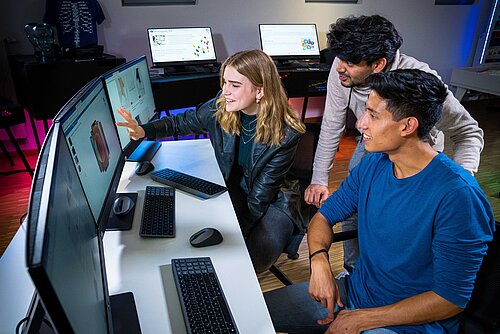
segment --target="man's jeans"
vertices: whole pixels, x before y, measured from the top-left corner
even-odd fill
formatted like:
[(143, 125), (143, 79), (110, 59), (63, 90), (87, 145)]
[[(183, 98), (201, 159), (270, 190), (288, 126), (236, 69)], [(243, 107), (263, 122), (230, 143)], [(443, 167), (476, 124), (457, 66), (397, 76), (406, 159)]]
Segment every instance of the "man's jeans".
[[(320, 303), (314, 301), (308, 292), (308, 282), (302, 282), (264, 293), (264, 297), (274, 326), (276, 331), (296, 334), (303, 333), (311, 334), (318, 333), (323, 333), (327, 330), (328, 326), (321, 326), (317, 324), (317, 320), (327, 317), (327, 309), (323, 308)], [(344, 277), (336, 281), (342, 301), (344, 305), (344, 309), (352, 309), (347, 291), (348, 280)], [(396, 333), (388, 329), (380, 328), (364, 331), (363, 333), (369, 334)], [(336, 305), (335, 312), (339, 310)]]

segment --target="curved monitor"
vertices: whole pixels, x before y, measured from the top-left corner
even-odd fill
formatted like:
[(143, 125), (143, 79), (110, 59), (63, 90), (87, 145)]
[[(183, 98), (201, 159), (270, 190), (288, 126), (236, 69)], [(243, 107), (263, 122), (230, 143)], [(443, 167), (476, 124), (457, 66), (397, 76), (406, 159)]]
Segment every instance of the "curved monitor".
[(261, 49), (272, 58), (278, 61), (320, 59), (320, 51), (316, 25), (314, 24), (259, 24), (259, 33), (261, 45)]
[[(123, 121), (122, 117), (118, 114), (117, 110), (122, 107), (131, 112), (133, 118), (140, 124), (146, 123), (152, 120), (156, 117), (156, 108), (150, 79), (147, 61), (144, 55), (133, 60), (121, 65), (102, 75), (102, 79), (104, 83), (110, 106), (113, 111), (113, 116), (115, 121)], [(123, 127), (117, 127), (121, 146), (126, 156), (132, 161), (146, 161), (151, 160), (161, 144), (155, 142), (135, 141), (130, 138), (127, 128)]]
[(48, 317), (58, 333), (112, 333), (112, 320), (101, 241), (92, 213), (85, 198), (85, 194), (78, 177), (78, 173), (73, 163), (73, 155), (65, 140), (59, 124), (55, 123), (50, 130), (41, 152), (31, 190), (27, 220), (28, 229), (26, 248), (26, 259), (28, 270)]
[(147, 31), (153, 66), (154, 67), (162, 67), (177, 66), (213, 64), (215, 65), (217, 61), (212, 32), (210, 27), (186, 27), (178, 28), (149, 28)]
[(77, 93), (65, 106), (55, 119), (55, 123), (59, 123), (71, 154), (77, 175), (80, 180), (94, 219), (100, 231), (104, 232), (107, 226), (115, 196), (116, 191), (125, 161), (115, 124), (102, 81), (98, 78), (94, 80)]

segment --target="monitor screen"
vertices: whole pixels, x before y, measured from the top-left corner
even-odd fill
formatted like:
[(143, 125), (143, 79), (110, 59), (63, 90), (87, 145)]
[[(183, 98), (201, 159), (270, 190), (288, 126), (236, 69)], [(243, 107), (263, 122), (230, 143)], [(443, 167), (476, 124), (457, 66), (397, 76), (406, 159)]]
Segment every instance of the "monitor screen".
[(317, 32), (315, 24), (259, 24), (259, 32), (262, 50), (271, 57), (276, 60), (312, 59), (319, 59), (320, 55), (320, 51)]
[(56, 118), (54, 122), (60, 122), (63, 133), (66, 140), (81, 183), (92, 213), (100, 231), (104, 231), (110, 214), (116, 190), (124, 163), (124, 158), (116, 127), (101, 79), (96, 79), (75, 95), (66, 105)]
[(189, 28), (150, 28), (147, 30), (153, 66), (156, 67), (165, 67), (179, 65), (190, 65), (215, 64), (217, 62), (211, 27), (191, 27)]
[(111, 333), (112, 322), (105, 270), (103, 259), (102, 245), (92, 212), (89, 207), (73, 161), (74, 155), (63, 136), (59, 124), (55, 123), (52, 127), (42, 149), (33, 181), (28, 209), (27, 223), (28, 228), (27, 237), (26, 258), (28, 270), (45, 310), (58, 333)]
[[(147, 61), (145, 56), (142, 56), (117, 67), (102, 76), (115, 121), (124, 121), (117, 111), (121, 106), (131, 112), (133, 118), (140, 124), (147, 123), (156, 117), (156, 109), (149, 73)], [(140, 141), (135, 141), (130, 138), (126, 127), (117, 127), (121, 146), (126, 156), (130, 156), (140, 143)]]

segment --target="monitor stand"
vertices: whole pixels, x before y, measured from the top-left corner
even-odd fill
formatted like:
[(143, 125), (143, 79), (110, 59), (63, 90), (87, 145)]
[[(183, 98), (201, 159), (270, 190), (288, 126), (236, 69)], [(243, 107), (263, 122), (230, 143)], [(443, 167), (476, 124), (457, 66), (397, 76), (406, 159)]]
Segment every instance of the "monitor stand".
[(110, 296), (110, 301), (112, 318), (113, 326), (113, 333), (118, 334), (124, 334), (128, 333), (133, 334), (141, 334), (141, 330), (136, 307), (134, 296), (132, 292), (125, 292), (127, 293), (116, 294)]
[(138, 162), (151, 161), (161, 146), (161, 142), (153, 141), (143, 140), (127, 159), (127, 161)]
[(25, 322), (21, 332), (23, 334), (55, 334), (55, 332), (50, 321), (47, 316), (43, 307), (41, 301), (37, 292), (35, 291), (32, 298), (26, 317), (26, 322)]
[[(141, 334), (141, 330), (134, 297), (132, 292), (127, 292), (110, 296), (111, 313), (113, 326), (113, 334)], [(37, 292), (35, 290), (28, 312), (26, 322), (22, 328), (22, 334), (57, 334), (51, 323), (47, 315)]]
[(118, 231), (129, 230), (132, 228), (133, 220), (137, 201), (138, 193), (116, 193), (115, 200), (121, 197), (127, 197), (131, 199), (134, 204), (133, 206), (127, 213), (119, 215), (115, 214), (113, 210), (110, 211), (110, 215), (106, 227), (106, 231)]

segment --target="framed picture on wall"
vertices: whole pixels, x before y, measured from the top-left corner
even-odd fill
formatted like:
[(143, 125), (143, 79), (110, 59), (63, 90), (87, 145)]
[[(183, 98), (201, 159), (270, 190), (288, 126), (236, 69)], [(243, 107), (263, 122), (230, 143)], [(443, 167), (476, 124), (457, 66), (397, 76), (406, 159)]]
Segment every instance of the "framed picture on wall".
[(194, 5), (196, 4), (196, 0), (122, 0), (122, 5), (125, 6), (131, 6), (150, 5)]

